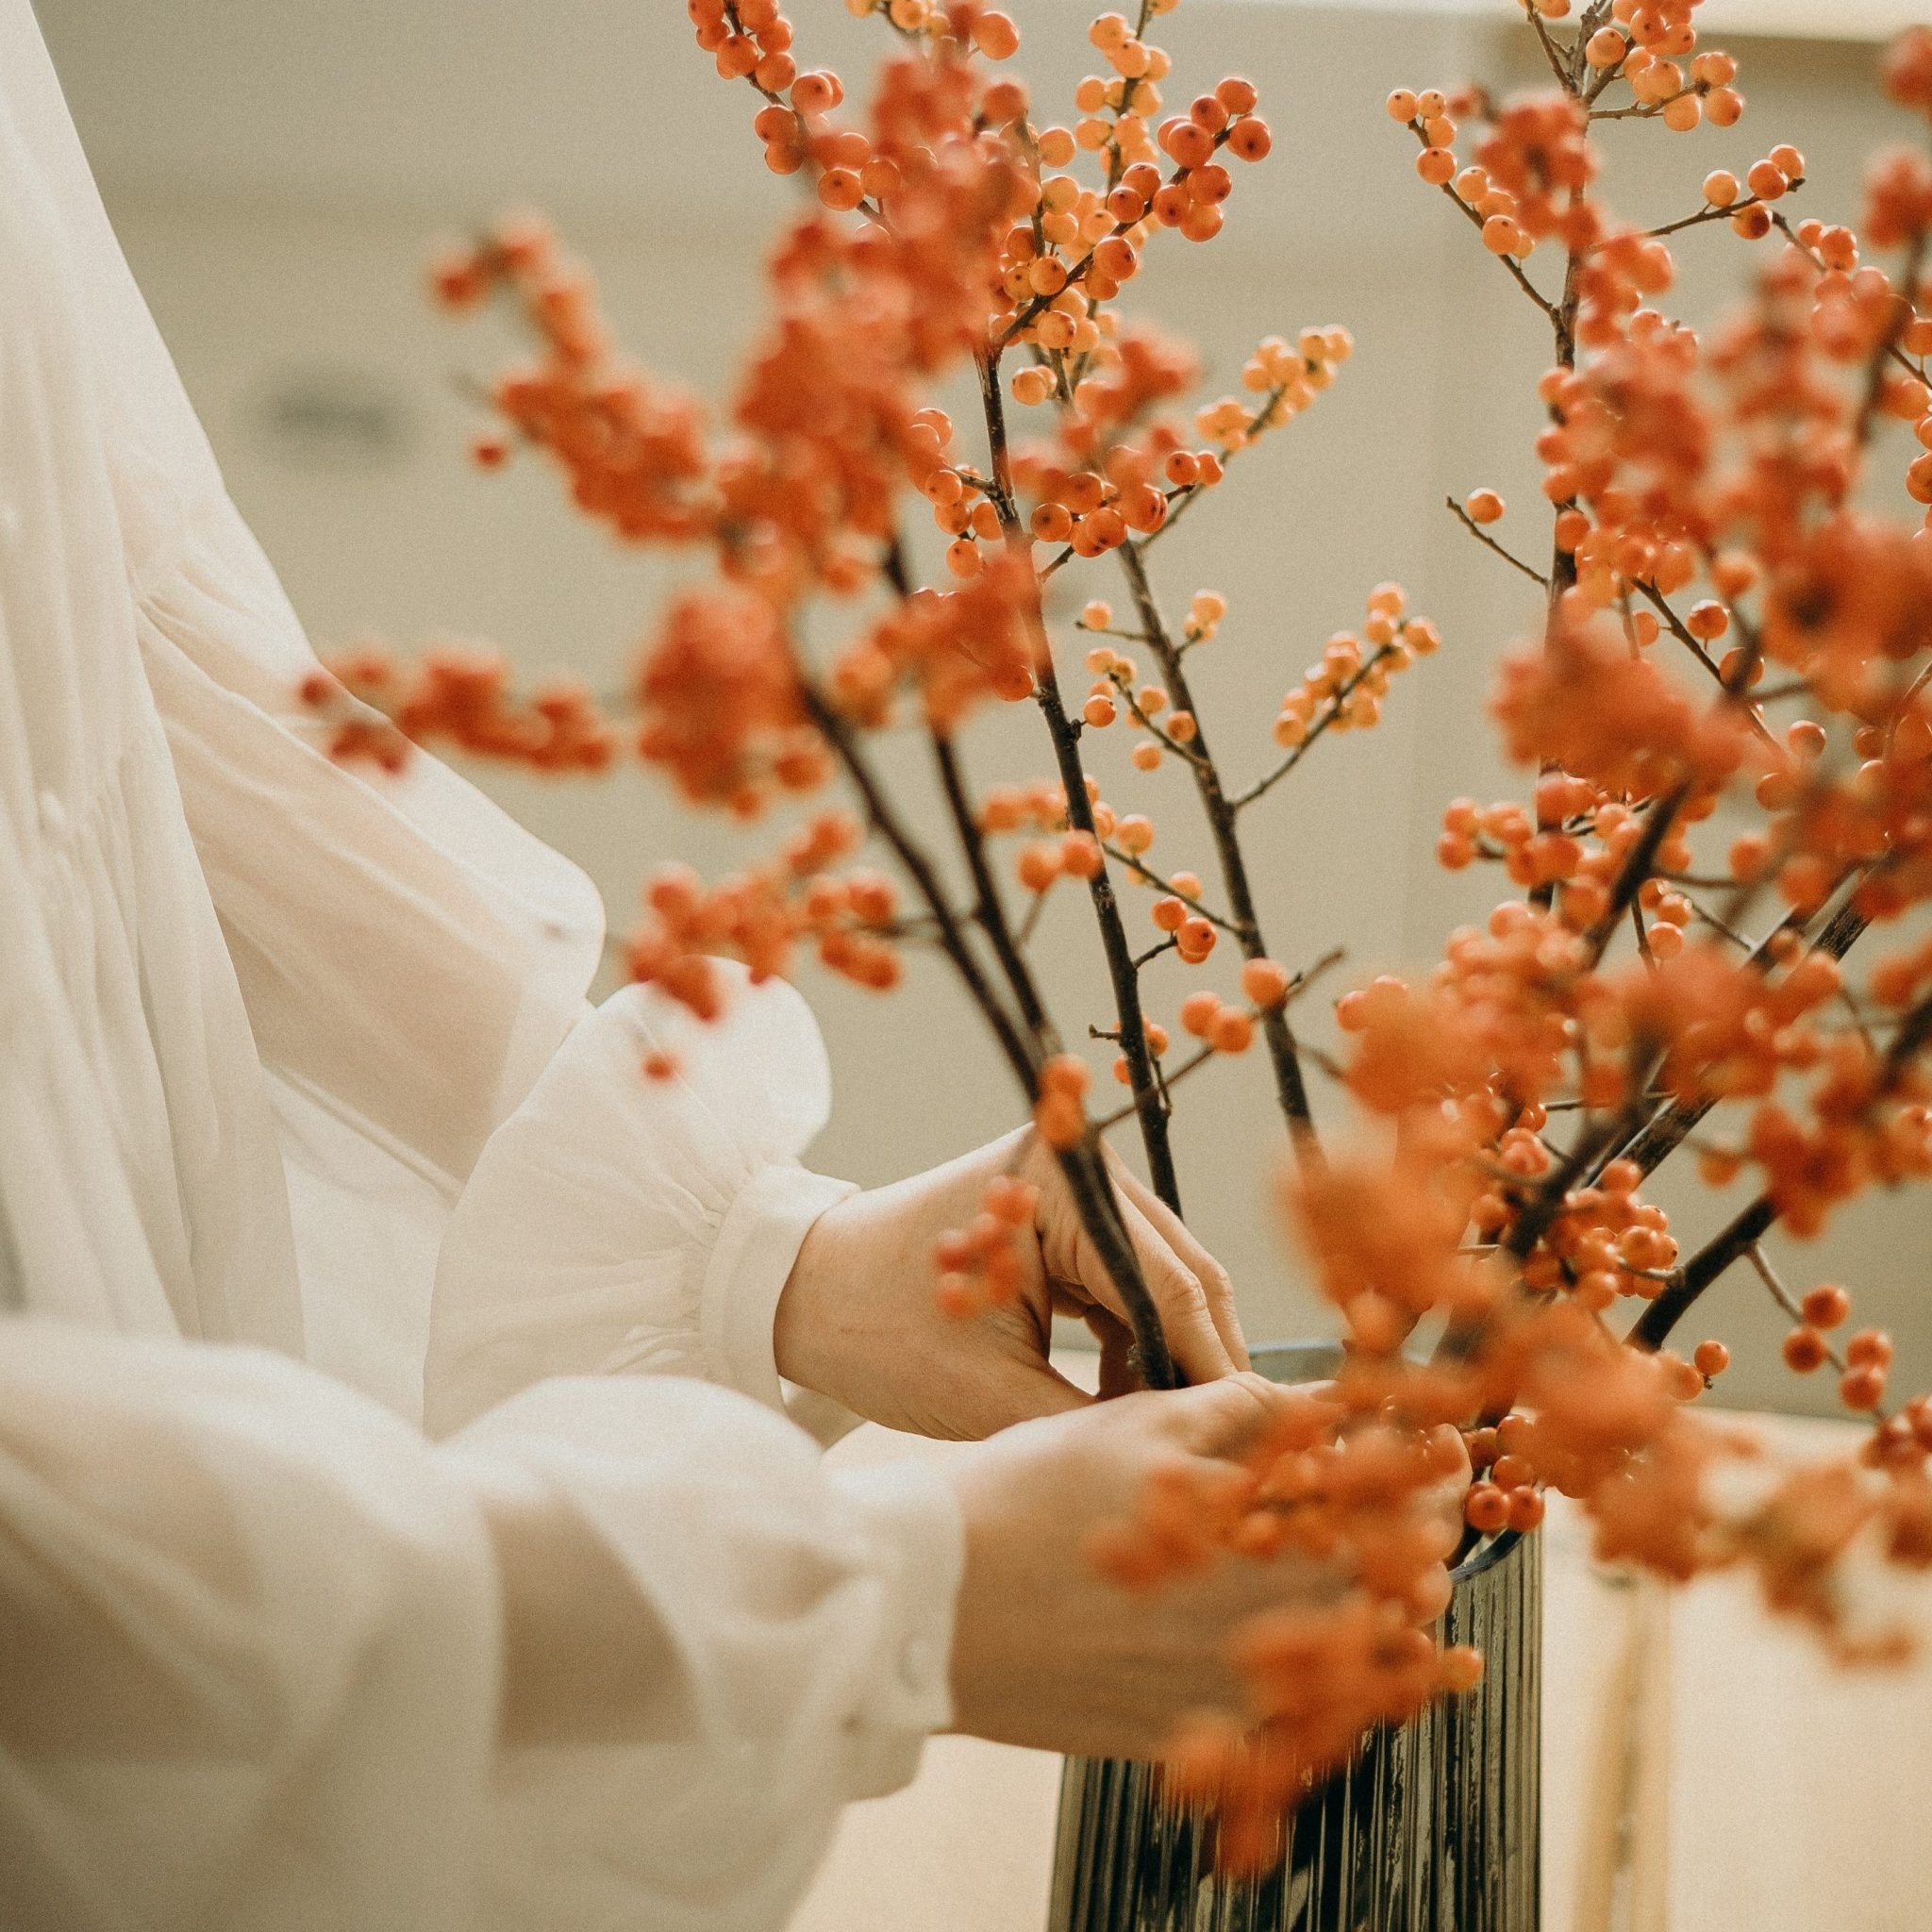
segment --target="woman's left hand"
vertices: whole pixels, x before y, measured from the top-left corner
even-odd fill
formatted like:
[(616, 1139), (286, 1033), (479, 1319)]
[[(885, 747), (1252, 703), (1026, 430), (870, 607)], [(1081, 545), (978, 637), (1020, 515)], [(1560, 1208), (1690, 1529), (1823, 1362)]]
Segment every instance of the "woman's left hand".
[[(950, 1163), (891, 1186), (856, 1194), (828, 1211), (809, 1230), (778, 1303), (774, 1337), (780, 1374), (888, 1427), (941, 1438), (976, 1439), (1025, 1419), (1075, 1407), (1092, 1399), (1059, 1374), (1047, 1360), (1054, 1312), (1079, 1314), (1102, 1342), (1101, 1393), (1110, 1395), (1134, 1385), (1126, 1361), (1131, 1337), (1121, 1297), (1080, 1222), (1058, 1161), (1028, 1128)], [(1190, 1383), (1208, 1381), (1249, 1366), (1227, 1275), (1173, 1212), (1109, 1154), (1108, 1163), (1121, 1212), (1176, 1365)], [(967, 1225), (980, 1210), (989, 1184), (1008, 1173), (1031, 1183), (1039, 1192), (1032, 1228), (1021, 1234), (1022, 1277), (1015, 1298), (963, 1321), (940, 1310), (933, 1249), (942, 1234)]]

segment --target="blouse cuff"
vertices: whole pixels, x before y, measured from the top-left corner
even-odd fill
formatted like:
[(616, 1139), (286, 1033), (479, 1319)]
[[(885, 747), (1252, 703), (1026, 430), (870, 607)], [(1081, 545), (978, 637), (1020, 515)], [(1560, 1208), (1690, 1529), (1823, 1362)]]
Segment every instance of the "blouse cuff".
[(952, 1487), (929, 1465), (904, 1461), (835, 1471), (831, 1478), (857, 1506), (868, 1527), (884, 1598), (869, 1690), (847, 1725), (848, 1797), (882, 1797), (911, 1781), (928, 1734), (949, 1727), (953, 1715), (950, 1673), (954, 1622), (964, 1557), (964, 1525)]
[(821, 1175), (792, 1163), (772, 1163), (753, 1174), (738, 1191), (720, 1226), (705, 1274), (700, 1325), (709, 1377), (783, 1412), (789, 1407), (775, 1363), (774, 1331), (778, 1301), (806, 1234), (822, 1214), (858, 1191), (854, 1184)]

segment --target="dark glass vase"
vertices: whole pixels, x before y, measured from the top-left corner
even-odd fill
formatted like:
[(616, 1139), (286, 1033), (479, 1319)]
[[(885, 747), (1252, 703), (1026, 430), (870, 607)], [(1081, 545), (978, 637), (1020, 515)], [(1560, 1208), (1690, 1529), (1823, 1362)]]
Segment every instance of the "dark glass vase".
[[(1349, 1766), (1319, 1785), (1297, 1808), (1282, 1865), (1257, 1877), (1226, 1878), (1213, 1871), (1213, 1819), (1197, 1808), (1172, 1808), (1158, 1798), (1157, 1768), (1142, 1763), (1069, 1759), (1063, 1774), (1049, 1932), (1535, 1932), (1539, 1923), (1541, 1581), (1541, 1539), (1502, 1537), (1461, 1565), (1441, 1627), (1444, 1642), (1472, 1642), (1486, 1655), (1485, 1677), (1473, 1693), (1439, 1703), (1407, 1724), (1373, 1733)], [(1310, 1380), (1333, 1372), (1337, 1351), (1325, 1343), (1257, 1350), (1254, 1366), (1280, 1382)]]

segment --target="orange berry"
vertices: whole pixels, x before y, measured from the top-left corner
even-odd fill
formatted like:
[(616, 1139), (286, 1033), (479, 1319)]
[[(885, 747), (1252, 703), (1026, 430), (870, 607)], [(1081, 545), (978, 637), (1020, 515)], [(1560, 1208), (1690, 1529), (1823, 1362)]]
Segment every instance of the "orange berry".
[(1188, 919), (1177, 931), (1176, 938), (1182, 958), (1190, 963), (1198, 963), (1206, 959), (1213, 950), (1218, 937), (1214, 925), (1207, 919), (1196, 916)]
[(1472, 492), (1466, 501), (1465, 508), (1471, 519), (1479, 525), (1487, 525), (1499, 521), (1505, 512), (1505, 502), (1494, 490), (1480, 489)]
[(1084, 1137), (1086, 1124), (1084, 1109), (1078, 1100), (1060, 1093), (1042, 1093), (1034, 1112), (1036, 1128), (1047, 1145), (1057, 1150), (1064, 1150), (1077, 1145)]
[(1210, 991), (1201, 990), (1188, 995), (1183, 1001), (1179, 1009), (1179, 1022), (1184, 1030), (1197, 1038), (1207, 1039), (1223, 1006), (1219, 996)]
[(1502, 1529), (1507, 1521), (1509, 1506), (1503, 1491), (1491, 1483), (1478, 1482), (1472, 1485), (1465, 1498), (1464, 1514), (1469, 1524), (1482, 1534), (1491, 1534)]
[(972, 30), (974, 41), (979, 51), (989, 59), (1005, 60), (1017, 52), (1020, 45), (1020, 35), (1017, 25), (1008, 14), (994, 11), (979, 14), (974, 21)]
[(1850, 1313), (1850, 1297), (1846, 1290), (1840, 1286), (1827, 1284), (1812, 1288), (1802, 1298), (1801, 1307), (1806, 1324), (1822, 1331), (1827, 1331), (1842, 1324)]
[(1854, 1333), (1846, 1341), (1844, 1352), (1846, 1362), (1853, 1368), (1872, 1367), (1883, 1370), (1891, 1366), (1894, 1351), (1890, 1338), (1881, 1330), (1865, 1329)]
[(1224, 1054), (1239, 1054), (1246, 1051), (1252, 1043), (1255, 1025), (1250, 1015), (1239, 1008), (1223, 1008), (1217, 1015), (1208, 1037), (1216, 1050)]
[(1041, 1092), (1063, 1094), (1077, 1100), (1085, 1096), (1091, 1083), (1091, 1072), (1085, 1061), (1074, 1055), (1062, 1053), (1049, 1058), (1041, 1066), (1039, 1077)]
[(1546, 1513), (1543, 1494), (1533, 1489), (1524, 1487), (1514, 1490), (1507, 1497), (1507, 1526), (1521, 1534), (1525, 1534), (1541, 1525)]
[(1237, 123), (1228, 133), (1225, 146), (1239, 158), (1247, 162), (1257, 162), (1266, 157), (1272, 148), (1272, 134), (1266, 123), (1251, 116)]
[(1825, 1361), (1828, 1353), (1824, 1338), (1813, 1328), (1801, 1326), (1789, 1332), (1782, 1345), (1782, 1355), (1787, 1366), (1798, 1374), (1811, 1374)]
[(1699, 1374), (1707, 1378), (1713, 1378), (1723, 1374), (1729, 1364), (1730, 1357), (1727, 1347), (1722, 1342), (1713, 1339), (1699, 1342), (1693, 1353), (1692, 1361)]
[(830, 111), (843, 97), (843, 88), (837, 75), (826, 70), (802, 74), (791, 89), (791, 102), (800, 112), (808, 115), (820, 115)]
[(1180, 898), (1170, 896), (1164, 896), (1155, 901), (1151, 909), (1151, 916), (1157, 928), (1169, 933), (1177, 932), (1188, 917), (1188, 908)]
[(1281, 1004), (1289, 991), (1291, 979), (1287, 970), (1272, 958), (1250, 958), (1242, 967), (1241, 981), (1244, 993), (1256, 1007), (1271, 1008)]
[(850, 168), (835, 167), (826, 170), (819, 178), (817, 192), (820, 201), (834, 210), (844, 211), (857, 208), (864, 196), (864, 189), (858, 172)]
[(1867, 1365), (1849, 1369), (1841, 1377), (1840, 1383), (1840, 1397), (1845, 1407), (1858, 1412), (1866, 1412), (1877, 1407), (1884, 1396), (1886, 1382), (1885, 1371), (1875, 1366)]
[(1091, 834), (1081, 830), (1074, 830), (1066, 834), (1061, 842), (1060, 851), (1061, 866), (1068, 875), (1088, 881), (1097, 878), (1104, 869), (1104, 856), (1098, 841)]
[(1028, 891), (1038, 893), (1048, 890), (1058, 876), (1061, 866), (1061, 855), (1054, 845), (1036, 844), (1027, 847), (1018, 858), (1016, 869), (1020, 883)]

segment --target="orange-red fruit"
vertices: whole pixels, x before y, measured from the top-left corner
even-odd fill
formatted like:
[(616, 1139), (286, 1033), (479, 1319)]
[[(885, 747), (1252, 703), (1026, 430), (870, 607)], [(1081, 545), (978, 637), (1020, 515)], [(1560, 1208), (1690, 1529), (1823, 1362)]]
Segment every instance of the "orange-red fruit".
[(1255, 1025), (1250, 1015), (1237, 1008), (1224, 1008), (1217, 1013), (1208, 1038), (1217, 1051), (1226, 1054), (1239, 1054), (1246, 1051), (1252, 1043)]
[(1842, 1324), (1850, 1313), (1850, 1297), (1846, 1290), (1840, 1286), (1827, 1284), (1815, 1287), (1805, 1294), (1800, 1305), (1806, 1324), (1819, 1330), (1829, 1330)]
[(1465, 1517), (1472, 1527), (1484, 1534), (1491, 1534), (1503, 1528), (1508, 1520), (1509, 1503), (1503, 1491), (1492, 1483), (1479, 1482), (1472, 1485), (1465, 1499)]
[(1214, 948), (1217, 939), (1215, 928), (1208, 920), (1197, 916), (1186, 920), (1176, 934), (1181, 957), (1191, 964), (1205, 960)]
[(1827, 1350), (1824, 1338), (1813, 1328), (1802, 1326), (1793, 1329), (1786, 1337), (1782, 1346), (1782, 1356), (1788, 1367), (1799, 1374), (1811, 1374), (1826, 1360)]
[(1277, 961), (1264, 958), (1249, 959), (1243, 966), (1241, 979), (1243, 991), (1253, 1004), (1261, 1008), (1271, 1008), (1279, 1005), (1286, 997), (1291, 982), (1289, 974)]
[(1854, 1333), (1845, 1343), (1844, 1355), (1847, 1363), (1854, 1368), (1872, 1367), (1881, 1370), (1889, 1368), (1893, 1360), (1893, 1346), (1890, 1336), (1880, 1330), (1865, 1329)]
[(1226, 144), (1229, 151), (1244, 161), (1255, 162), (1265, 158), (1272, 148), (1272, 134), (1266, 123), (1257, 118), (1250, 117), (1238, 122), (1228, 134)]
[(1883, 1398), (1886, 1383), (1885, 1374), (1881, 1368), (1868, 1365), (1850, 1369), (1840, 1380), (1840, 1396), (1845, 1407), (1858, 1412), (1865, 1412), (1876, 1408)]
[(1507, 1500), (1507, 1524), (1510, 1528), (1520, 1533), (1526, 1533), (1541, 1524), (1545, 1511), (1544, 1498), (1539, 1491), (1525, 1487), (1510, 1491)]
[(1181, 1005), (1178, 1017), (1183, 1029), (1194, 1037), (1207, 1039), (1222, 1006), (1219, 996), (1208, 990), (1201, 990), (1188, 995)]
[(973, 38), (979, 51), (990, 59), (1002, 60), (1008, 58), (1017, 52), (1020, 44), (1019, 29), (1011, 18), (1003, 12), (987, 12), (979, 15), (974, 22)]
[(1708, 1379), (1721, 1375), (1729, 1365), (1730, 1356), (1728, 1348), (1720, 1341), (1707, 1340), (1698, 1344), (1693, 1353), (1693, 1363), (1698, 1372)]

